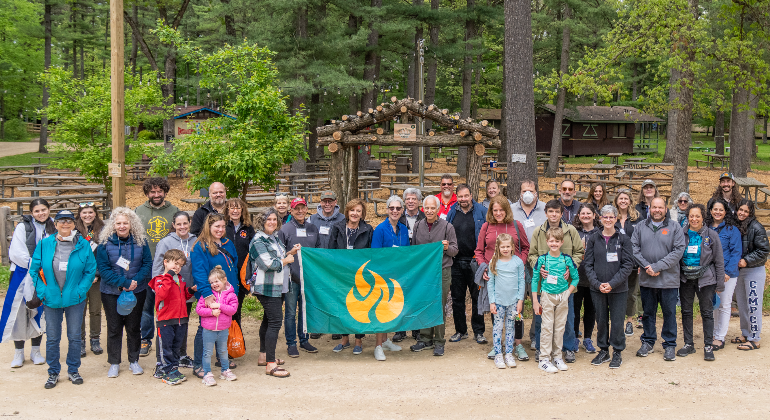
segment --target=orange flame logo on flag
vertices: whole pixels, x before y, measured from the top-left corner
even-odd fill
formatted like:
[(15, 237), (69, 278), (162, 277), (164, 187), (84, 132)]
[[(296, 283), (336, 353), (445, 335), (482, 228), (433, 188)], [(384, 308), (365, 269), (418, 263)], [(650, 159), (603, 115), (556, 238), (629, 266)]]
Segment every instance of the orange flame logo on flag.
[[(355, 285), (348, 293), (346, 299), (346, 303), (348, 311), (355, 320), (362, 323), (370, 323), (369, 312), (374, 305), (378, 304), (375, 313), (377, 320), (381, 323), (386, 323), (393, 320), (400, 315), (404, 305), (404, 298), (403, 291), (399, 283), (394, 279), (389, 279), (393, 286), (393, 294), (391, 297), (388, 285), (384, 279), (378, 274), (370, 270), (367, 270), (373, 277), (375, 281), (373, 287), (364, 279), (363, 272), (365, 267), (371, 261), (366, 261), (357, 271), (355, 277)], [(357, 288), (360, 295), (365, 297), (363, 301), (359, 301), (354, 294), (354, 288)]]

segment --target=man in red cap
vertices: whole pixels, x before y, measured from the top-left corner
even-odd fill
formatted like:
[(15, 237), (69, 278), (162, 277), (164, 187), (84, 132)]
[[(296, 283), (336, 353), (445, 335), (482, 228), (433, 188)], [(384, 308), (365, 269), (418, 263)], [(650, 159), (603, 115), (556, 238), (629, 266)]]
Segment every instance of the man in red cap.
[[(304, 311), (301, 298), (300, 273), (299, 258), (289, 264), (290, 274), (289, 290), (285, 295), (285, 307), (284, 324), (288, 355), (295, 358), (299, 356), (297, 337), (299, 338), (299, 348), (310, 353), (317, 353), (317, 349), (308, 342), (309, 335), (303, 333), (303, 325)], [(320, 237), (318, 228), (307, 220), (307, 203), (303, 198), (297, 197), (290, 204), (292, 218), (282, 226), (277, 236), (279, 241), (283, 242), (287, 251), (299, 247), (320, 248)]]
[(725, 172), (720, 175), (719, 184), (709, 201), (708, 207), (710, 207), (711, 200), (721, 197), (727, 202), (734, 215), (736, 211), (739, 203), (742, 197), (737, 188), (735, 183), (733, 174), (729, 172)]

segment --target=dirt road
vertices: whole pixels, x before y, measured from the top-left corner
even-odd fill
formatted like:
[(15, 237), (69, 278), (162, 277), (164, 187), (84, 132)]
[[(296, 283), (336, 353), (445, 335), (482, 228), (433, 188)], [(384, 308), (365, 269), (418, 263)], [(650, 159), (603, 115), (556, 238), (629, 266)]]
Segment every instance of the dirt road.
[[(767, 367), (767, 349), (749, 352), (737, 351), (732, 344), (716, 353), (716, 362), (703, 362), (702, 357), (702, 336), (696, 319), (696, 354), (664, 363), (659, 343), (648, 358), (635, 358), (641, 332), (638, 328), (629, 340), (622, 367), (617, 370), (589, 365), (592, 357), (581, 349), (569, 371), (549, 375), (540, 371), (533, 360), (521, 362), (516, 369), (497, 370), (485, 356), (489, 349), (470, 340), (447, 344), (446, 356), (438, 358), (426, 352), (412, 353), (407, 347), (415, 342), (410, 337), (403, 342), (405, 352), (387, 353), (388, 361), (376, 362), (372, 355), (373, 336), (366, 336), (363, 355), (354, 356), (349, 349), (339, 354), (331, 352), (333, 345), (328, 335), (312, 341), (321, 351), (317, 354), (301, 353), (300, 358), (287, 360), (286, 368), (293, 374), (289, 379), (279, 379), (266, 376), (263, 368), (256, 366), (258, 321), (250, 319), (244, 324), (248, 355), (238, 361), (237, 381), (206, 388), (189, 373), (187, 382), (173, 388), (151, 377), (154, 355), (140, 359), (145, 375), (131, 376), (124, 356), (120, 378), (108, 380), (106, 354), (97, 356), (90, 353), (83, 361), (80, 371), (85, 380), (85, 385), (74, 386), (64, 378), (53, 390), (44, 390), (47, 365), (33, 366), (28, 362), (22, 368), (6, 371), (0, 389), (0, 416), (29, 419), (182, 418), (257, 419), (270, 418), (295, 419), (357, 418), (547, 418), (551, 419), (632, 418), (766, 418), (770, 405), (770, 371)], [(14, 346), (5, 344), (0, 347), (0, 367), (8, 370)], [(286, 359), (286, 349), (280, 335), (278, 356)], [(737, 334), (738, 320), (733, 318), (729, 338)], [(491, 338), (491, 328), (488, 324), (486, 336)], [(447, 331), (455, 331), (450, 321)]]

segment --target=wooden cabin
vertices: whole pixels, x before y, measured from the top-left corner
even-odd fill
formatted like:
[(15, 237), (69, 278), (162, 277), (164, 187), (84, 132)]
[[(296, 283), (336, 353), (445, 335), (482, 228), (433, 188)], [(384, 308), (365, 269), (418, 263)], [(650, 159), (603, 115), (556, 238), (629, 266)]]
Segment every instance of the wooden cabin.
[(201, 122), (209, 119), (223, 116), (234, 119), (235, 117), (220, 112), (218, 107), (215, 109), (204, 106), (176, 106), (174, 120), (174, 137), (179, 138), (194, 133)]

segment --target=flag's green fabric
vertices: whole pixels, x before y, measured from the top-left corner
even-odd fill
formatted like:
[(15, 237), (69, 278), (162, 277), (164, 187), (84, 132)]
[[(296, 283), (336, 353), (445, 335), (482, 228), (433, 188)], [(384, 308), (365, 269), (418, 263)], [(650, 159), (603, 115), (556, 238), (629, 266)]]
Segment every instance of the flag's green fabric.
[(438, 243), (415, 246), (352, 250), (337, 250), (302, 248), (300, 255), (301, 277), (305, 332), (335, 334), (371, 334), (428, 328), (444, 323), (441, 302), (442, 285), (441, 280), (443, 245)]

